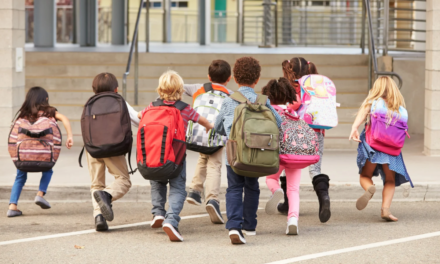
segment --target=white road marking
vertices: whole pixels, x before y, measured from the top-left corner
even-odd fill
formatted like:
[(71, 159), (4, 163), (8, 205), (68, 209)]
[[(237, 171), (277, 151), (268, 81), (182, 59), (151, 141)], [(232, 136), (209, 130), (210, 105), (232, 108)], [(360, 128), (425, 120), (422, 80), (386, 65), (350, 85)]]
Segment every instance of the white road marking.
[(324, 252), (306, 255), (292, 258), (273, 262), (267, 263), (268, 264), (284, 264), (297, 262), (301, 261), (314, 259), (322, 257), (340, 254), (345, 253), (362, 250), (385, 246), (401, 243), (409, 242), (412, 241), (440, 236), (440, 230), (439, 232), (435, 232), (419, 235), (396, 239), (380, 242), (368, 244), (352, 247), (341, 249)]
[[(35, 241), (48, 239), (64, 237), (80, 235), (89, 234), (97, 232), (95, 229), (91, 229), (87, 230), (79, 231), (64, 233), (62, 233), (50, 235), (35, 237), (20, 239), (5, 241), (0, 242), (0, 246), (21, 243)], [(147, 221), (145, 222), (141, 222), (130, 224), (121, 225), (115, 226), (110, 226), (109, 229), (112, 230), (141, 226), (151, 224), (152, 221)], [(206, 214), (200, 214), (198, 215), (184, 216), (180, 218), (183, 219), (191, 219), (205, 217), (210, 215)], [(223, 215), (227, 212), (222, 212)]]

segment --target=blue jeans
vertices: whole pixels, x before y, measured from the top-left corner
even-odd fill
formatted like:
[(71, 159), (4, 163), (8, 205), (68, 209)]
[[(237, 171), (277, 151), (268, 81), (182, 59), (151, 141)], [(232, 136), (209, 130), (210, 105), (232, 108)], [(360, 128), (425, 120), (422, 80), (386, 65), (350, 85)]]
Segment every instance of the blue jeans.
[[(27, 178), (27, 172), (24, 172), (17, 169), (17, 175), (14, 184), (12, 188), (10, 200), (10, 204), (16, 204), (17, 206), (18, 200), (19, 198), (24, 185), (25, 185)], [(41, 178), (39, 187), (39, 191), (41, 191), (45, 194), (49, 185), (53, 172), (52, 168), (51, 170), (44, 172), (42, 172), (42, 176)]]
[[(226, 191), (226, 211), (228, 220), (226, 225), (226, 229), (242, 229), (251, 230), (256, 229), (257, 223), (257, 211), (258, 209), (260, 192), (258, 178), (245, 177), (236, 174), (230, 166), (226, 166), (227, 170), (228, 187)], [(243, 197), (243, 190), (244, 192), (244, 200)]]
[[(155, 181), (150, 181), (151, 187), (151, 193), (152, 203), (153, 207), (151, 211), (153, 215), (160, 215), (165, 217), (164, 223), (168, 223), (172, 225), (176, 228), (178, 228), (178, 225), (181, 219), (179, 215), (183, 207), (186, 197), (187, 193), (185, 189), (186, 185), (186, 161), (184, 161), (182, 171), (179, 176), (175, 178), (168, 181), (163, 182)], [(168, 182), (170, 186), (169, 199), (169, 206), (168, 210), (165, 210), (165, 206), (167, 199), (167, 186)]]

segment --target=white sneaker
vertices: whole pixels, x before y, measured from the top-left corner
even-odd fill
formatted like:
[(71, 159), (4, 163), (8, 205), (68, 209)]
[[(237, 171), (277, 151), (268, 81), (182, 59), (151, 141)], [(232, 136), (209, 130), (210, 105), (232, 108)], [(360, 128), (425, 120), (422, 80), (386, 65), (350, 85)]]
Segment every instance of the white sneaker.
[(255, 236), (256, 234), (256, 230), (248, 230), (242, 229), (242, 231), (245, 235), (250, 236)]
[(284, 197), (284, 193), (281, 187), (279, 189), (275, 191), (269, 200), (266, 204), (265, 211), (267, 214), (272, 215), (276, 214), (278, 212), (277, 208), (278, 204)]
[(162, 225), (165, 219), (164, 216), (158, 215), (159, 216), (154, 216), (154, 217), (150, 226), (152, 227), (150, 228), (162, 228)]
[(246, 244), (246, 241), (241, 231), (240, 230), (232, 229), (229, 232), (229, 236), (232, 244)]
[(287, 227), (286, 234), (289, 235), (298, 235), (298, 219), (295, 217), (290, 217), (287, 223)]

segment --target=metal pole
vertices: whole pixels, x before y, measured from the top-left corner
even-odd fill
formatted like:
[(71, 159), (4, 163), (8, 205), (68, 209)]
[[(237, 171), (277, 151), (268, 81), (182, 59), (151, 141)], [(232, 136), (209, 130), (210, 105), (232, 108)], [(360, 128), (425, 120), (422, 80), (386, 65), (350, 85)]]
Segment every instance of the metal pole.
[(136, 35), (135, 46), (135, 58), (134, 64), (135, 62), (134, 82), (134, 104), (137, 105), (138, 105), (138, 81), (139, 75), (138, 77), (139, 71), (139, 57), (138, 46), (138, 42), (139, 38), (137, 33)]
[(146, 50), (147, 54), (149, 52), (150, 36), (150, 23), (149, 25), (150, 17), (149, 19), (150, 0), (146, 0)]
[(278, 5), (278, 0), (275, 0), (275, 7), (274, 11), (275, 15), (274, 13), (275, 19), (275, 47), (278, 47), (278, 7), (277, 3)]
[(362, 25), (361, 36), (361, 46), (362, 54), (365, 54), (365, 34), (366, 28), (365, 30), (366, 16), (366, 10), (365, 1), (362, 1), (362, 17), (361, 21)]
[(383, 55), (386, 56), (387, 56), (388, 52), (389, 30), (389, 0), (385, 0), (384, 3), (384, 42)]
[(238, 12), (237, 17), (237, 42), (243, 44), (244, 42), (244, 0), (237, 0), (237, 8)]

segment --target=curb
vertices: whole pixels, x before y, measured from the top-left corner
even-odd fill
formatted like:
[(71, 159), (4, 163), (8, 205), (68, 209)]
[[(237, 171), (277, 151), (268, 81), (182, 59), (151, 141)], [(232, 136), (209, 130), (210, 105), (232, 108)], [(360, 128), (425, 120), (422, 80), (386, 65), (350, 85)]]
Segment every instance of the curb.
[[(421, 184), (416, 184), (413, 189), (408, 186), (396, 188), (396, 192), (393, 201), (408, 202), (433, 202), (440, 201), (440, 183), (425, 183)], [(89, 186), (50, 186), (47, 195), (44, 197), (51, 202), (88, 202), (92, 199)], [(347, 202), (356, 201), (364, 192), (358, 183), (337, 183), (330, 185), (329, 191), (332, 202)], [(151, 202), (150, 186), (146, 185), (134, 185), (126, 195), (118, 201), (125, 202)], [(300, 198), (302, 202), (317, 202), (317, 198), (315, 193), (311, 184), (305, 184), (300, 186)], [(32, 202), (39, 187), (30, 185), (24, 187), (20, 197), (20, 202)], [(0, 186), (0, 202), (8, 202), (11, 190), (11, 186)], [(260, 186), (260, 200), (262, 201), (270, 199), (271, 193), (266, 186)], [(371, 201), (380, 203), (383, 186), (376, 184), (377, 191)], [(225, 200), (226, 187), (220, 187), (220, 200)], [(404, 197), (403, 194), (408, 187), (410, 191), (409, 197)]]

